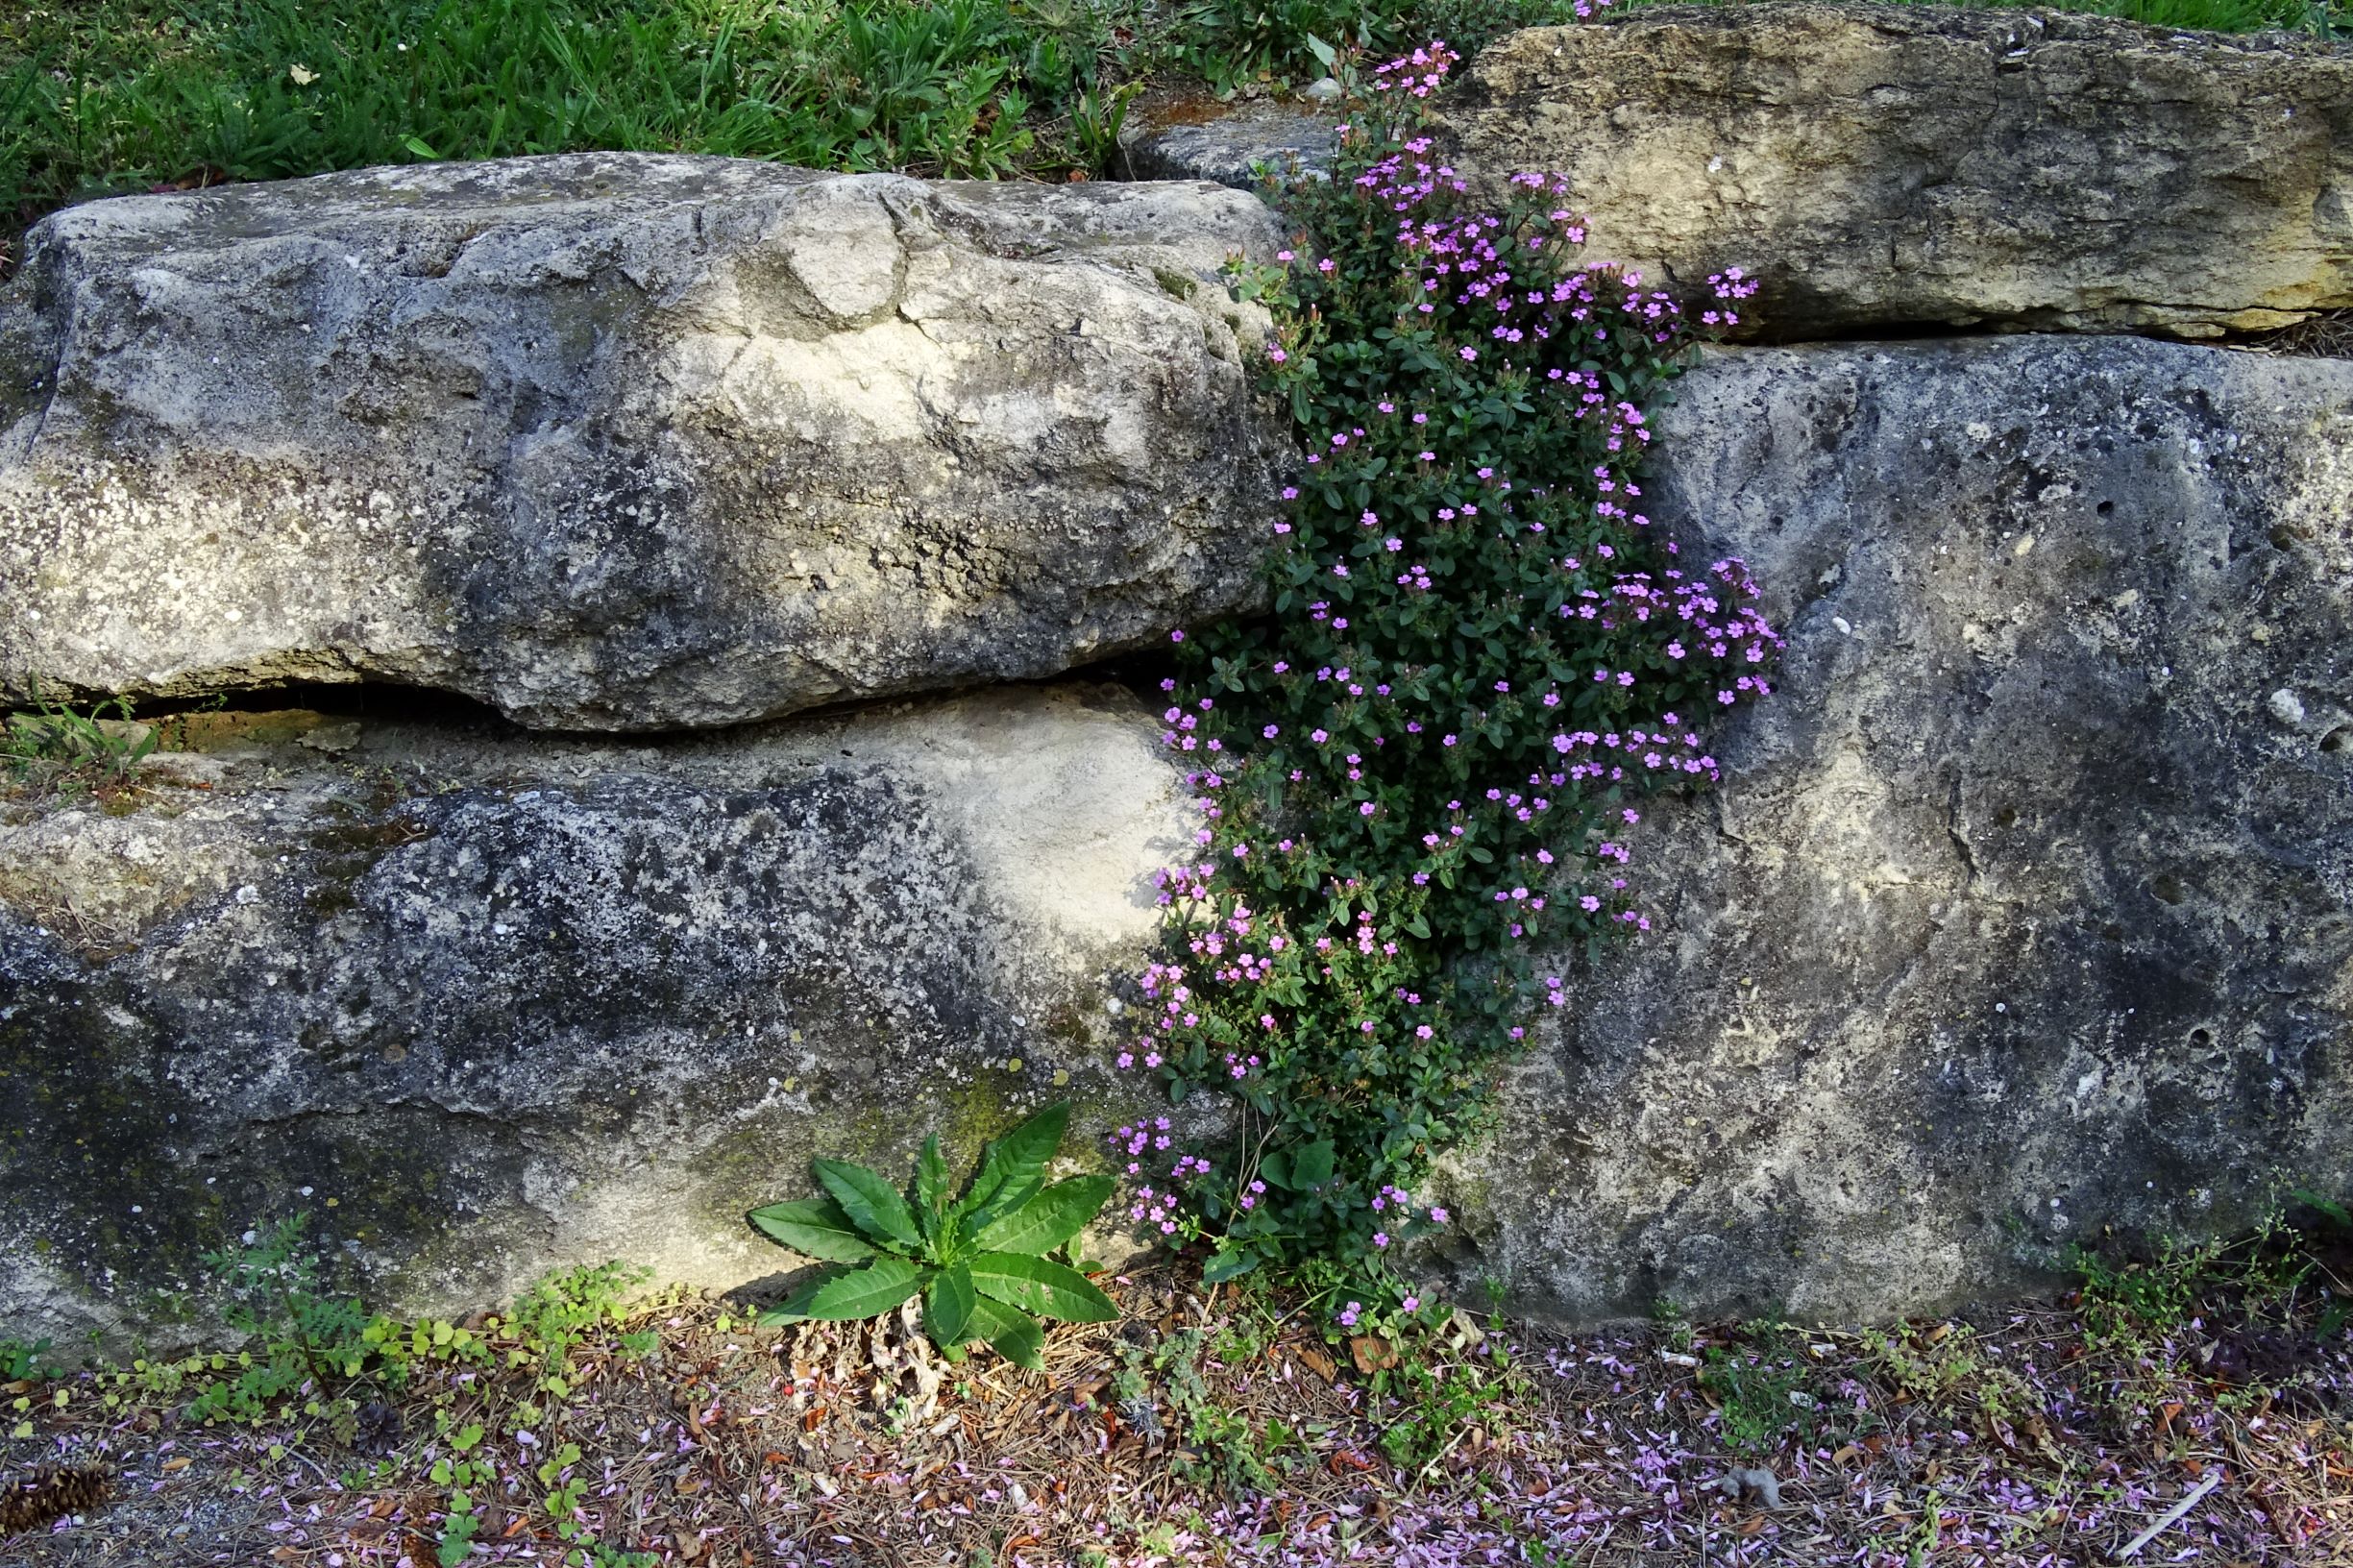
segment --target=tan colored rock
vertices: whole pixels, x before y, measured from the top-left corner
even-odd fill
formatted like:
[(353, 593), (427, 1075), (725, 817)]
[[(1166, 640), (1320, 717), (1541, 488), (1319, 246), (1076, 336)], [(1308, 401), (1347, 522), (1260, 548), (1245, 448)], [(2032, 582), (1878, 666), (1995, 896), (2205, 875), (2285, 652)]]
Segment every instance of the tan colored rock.
[(399, 169), (86, 204), (37, 226), (0, 316), (0, 690), (181, 695), (293, 681), (380, 680), (464, 693), (535, 726), (618, 730), (723, 724), (849, 699), (990, 680), (1036, 678), (1164, 637), (1169, 626), (1252, 603), (1263, 524), (1274, 508), (1268, 433), (1253, 416), (1239, 344), (1259, 328), (1215, 282), (1226, 257), (1270, 246), (1274, 220), (1252, 197), (1208, 185), (1001, 184), (836, 176), (723, 159), (592, 154)]
[(1521, 169), (1566, 172), (1591, 226), (1590, 255), (1633, 262), (1687, 289), (1736, 264), (1765, 279), (1754, 308), (1764, 332), (1782, 340), (1917, 324), (2208, 336), (2286, 326), (2317, 309), (2353, 306), (2353, 49), (2296, 39), (2176, 34), (2099, 17), (1923, 9), (1744, 6), (1644, 9), (1599, 23), (1512, 34), (1482, 53), (1445, 110), (1460, 158), (1491, 184)]

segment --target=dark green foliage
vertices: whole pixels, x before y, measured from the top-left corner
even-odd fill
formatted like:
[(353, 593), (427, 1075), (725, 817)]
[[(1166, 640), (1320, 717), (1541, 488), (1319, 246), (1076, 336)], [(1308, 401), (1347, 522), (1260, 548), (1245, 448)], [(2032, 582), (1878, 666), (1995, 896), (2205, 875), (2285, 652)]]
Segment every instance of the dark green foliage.
[(0, 1383), (41, 1381), (56, 1374), (56, 1370), (43, 1360), (52, 1346), (52, 1340), (44, 1337), (29, 1342), (12, 1337), (0, 1337)]
[(2317, 1191), (2296, 1188), (2248, 1233), (2226, 1239), (2194, 1243), (2165, 1238), (2140, 1249), (2072, 1247), (2068, 1262), (2080, 1279), (2080, 1304), (2087, 1338), (2096, 1346), (2137, 1346), (2167, 1340), (2221, 1297), (2251, 1321), (2291, 1318), (2298, 1301), (2320, 1300), (2317, 1337), (2332, 1341), (2353, 1319), (2353, 1210)]
[(320, 1263), (304, 1246), (307, 1216), (299, 1215), (248, 1235), (244, 1244), (207, 1255), (231, 1296), (225, 1314), (230, 1326), (254, 1337), (258, 1347), (243, 1356), (238, 1375), (207, 1384), (186, 1408), (189, 1420), (253, 1422), (264, 1418), (276, 1406), (305, 1392), (317, 1402), (360, 1376), (375, 1356), (367, 1335), (373, 1319), (357, 1301), (322, 1289)]
[(864, 1166), (827, 1159), (811, 1163), (827, 1197), (777, 1203), (750, 1212), (750, 1224), (786, 1247), (837, 1265), (761, 1317), (762, 1323), (859, 1319), (890, 1311), (920, 1294), (926, 1333), (947, 1360), (960, 1360), (969, 1340), (985, 1340), (1010, 1360), (1034, 1369), (1042, 1364), (1042, 1334), (1033, 1317), (1089, 1322), (1113, 1320), (1117, 1309), (1085, 1275), (1043, 1255), (1070, 1241), (1100, 1210), (1114, 1187), (1107, 1176), (1079, 1176), (1047, 1185), (1044, 1174), (1066, 1128), (1068, 1104), (1048, 1108), (988, 1147), (965, 1194), (950, 1202), (948, 1171), (936, 1136), (925, 1140), (908, 1195)]
[(1762, 1457), (1779, 1447), (1785, 1434), (1796, 1432), (1802, 1443), (1811, 1443), (1816, 1407), (1806, 1369), (1795, 1356), (1778, 1350), (1769, 1341), (1762, 1347), (1710, 1346), (1698, 1376), (1699, 1384), (1719, 1406), (1721, 1436), (1728, 1449), (1742, 1456)]

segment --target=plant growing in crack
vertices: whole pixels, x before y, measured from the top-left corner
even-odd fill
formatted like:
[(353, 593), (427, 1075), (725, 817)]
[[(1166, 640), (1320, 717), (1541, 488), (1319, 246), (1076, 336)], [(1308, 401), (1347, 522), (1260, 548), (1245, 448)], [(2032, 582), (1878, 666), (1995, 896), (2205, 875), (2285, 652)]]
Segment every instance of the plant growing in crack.
[(948, 1168), (936, 1135), (925, 1140), (909, 1191), (903, 1195), (875, 1171), (841, 1160), (813, 1160), (811, 1169), (828, 1196), (776, 1203), (749, 1212), (748, 1221), (772, 1240), (834, 1265), (760, 1318), (763, 1324), (870, 1318), (921, 1295), (925, 1332), (948, 1361), (962, 1360), (969, 1341), (985, 1341), (1009, 1360), (1033, 1369), (1041, 1367), (1044, 1335), (1038, 1318), (1094, 1323), (1115, 1319), (1118, 1309), (1086, 1275), (1043, 1256), (1075, 1237), (1105, 1204), (1115, 1186), (1108, 1176), (1081, 1175), (1047, 1184), (1044, 1175), (1066, 1128), (1070, 1106), (1066, 1102), (1044, 1110), (987, 1147), (968, 1188), (952, 1201)]
[(1434, 43), (1374, 69), (1351, 107), (1331, 174), (1278, 194), (1297, 234), (1267, 265), (1233, 264), (1231, 291), (1272, 312), (1260, 386), (1286, 406), (1302, 444), (1265, 557), (1273, 618), (1174, 629), (1163, 730), (1202, 813), (1188, 858), (1159, 874), (1166, 946), (1141, 976), (1141, 1026), (1116, 1064), (1159, 1078), (1176, 1106), (1198, 1094), (1220, 1102), (1213, 1149), (1161, 1116), (1119, 1129), (1114, 1147), (1136, 1185), (1131, 1214), (1178, 1246), (1210, 1240), (1212, 1282), (1269, 1267), (1331, 1305), (1334, 1333), (1384, 1315), (1419, 1292), (1392, 1261), (1449, 1215), (1419, 1194), (1440, 1157), (1488, 1125), (1495, 1068), (1527, 1047), (1545, 1011), (1569, 1005), (1575, 961), (1653, 924), (1627, 874), (1647, 798), (1697, 790), (1722, 772), (1702, 733), (1713, 716), (1765, 697), (1778, 638), (1758, 610), (1759, 591), (1739, 560), (1688, 561), (1653, 523), (1643, 476), (1654, 409), (1702, 337), (1735, 321), (1756, 283), (1736, 267), (1708, 278), (1698, 317), (1631, 270), (1587, 259), (1565, 177), (1527, 172), (1486, 203), (1437, 151), (1428, 114), (1458, 57)]

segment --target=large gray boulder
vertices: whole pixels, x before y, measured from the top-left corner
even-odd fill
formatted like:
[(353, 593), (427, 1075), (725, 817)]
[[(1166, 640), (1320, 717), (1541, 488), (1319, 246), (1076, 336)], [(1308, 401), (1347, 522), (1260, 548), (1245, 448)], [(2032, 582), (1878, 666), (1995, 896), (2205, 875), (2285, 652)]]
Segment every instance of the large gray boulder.
[(1861, 1320), (2010, 1291), (2049, 1277), (2071, 1241), (2222, 1234), (2252, 1221), (2281, 1183), (2353, 1191), (2353, 365), (2123, 339), (2022, 339), (1718, 353), (1687, 379), (1660, 425), (1664, 463), (1652, 498), (1692, 551), (1745, 556), (1790, 640), (1777, 693), (1719, 739), (1725, 785), (1691, 806), (1654, 811), (1630, 872), (1658, 928), (1578, 987), (1574, 1017), (1513, 1081), (1501, 1134), (1462, 1179), (1481, 1250), (1470, 1267), (1508, 1277), (1531, 1304), (1578, 1315), (1648, 1311), (1662, 1297), (1698, 1311)]
[(1644, 7), (1588, 24), (1510, 34), (1483, 51), (1444, 110), (1446, 145), (1491, 188), (1520, 169), (1567, 173), (1572, 206), (1590, 217), (1590, 255), (1636, 264), (1688, 290), (1726, 266), (1741, 266), (1765, 281), (1753, 314), (1779, 340), (1925, 325), (2108, 331), (2147, 330), (2193, 337), (2286, 326), (2314, 310), (2353, 306), (2353, 49), (2282, 37), (2183, 35), (2094, 16), (1901, 7)]
[(291, 681), (386, 680), (468, 694), (531, 725), (616, 731), (738, 723), (844, 699), (1054, 674), (1254, 600), (1274, 450), (1246, 395), (1243, 349), (1262, 326), (1215, 282), (1224, 258), (1272, 244), (1273, 217), (1252, 198), (1209, 185), (926, 184), (888, 175), (835, 177), (722, 159), (600, 154), (372, 171), (80, 206), (38, 225), (0, 310), (0, 690), (181, 696)]
[[(211, 1322), (201, 1253), (274, 1217), (302, 1213), (378, 1303), (447, 1311), (502, 1298), (549, 1267), (617, 1258), (687, 1282), (731, 1287), (794, 1266), (741, 1218), (755, 1203), (808, 1194), (811, 1155), (856, 1155), (898, 1174), (931, 1130), (964, 1160), (1026, 1110), (1074, 1095), (1100, 1113), (1122, 1099), (1109, 1067), (1116, 983), (1137, 969), (1159, 926), (1149, 872), (1183, 850), (1188, 814), (1147, 710), (1121, 689), (1078, 685), (993, 694), (636, 747), (434, 724), (216, 716), (171, 727), (148, 794), (118, 805), (14, 806), (0, 827), (0, 1333), (70, 1336), (89, 1328), (175, 1336)], [(1072, 1132), (1071, 1154), (1098, 1158), (1104, 1125), (1091, 1115)]]

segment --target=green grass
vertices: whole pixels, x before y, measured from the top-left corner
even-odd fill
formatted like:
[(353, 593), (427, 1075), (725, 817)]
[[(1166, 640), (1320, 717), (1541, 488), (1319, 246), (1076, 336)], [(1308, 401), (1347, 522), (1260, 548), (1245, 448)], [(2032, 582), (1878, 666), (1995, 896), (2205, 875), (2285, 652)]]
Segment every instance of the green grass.
[[(987, 177), (1057, 177), (1102, 168), (1132, 82), (1190, 77), (1222, 90), (1261, 74), (1298, 81), (1317, 73), (1309, 39), (1384, 47), (1435, 35), (1469, 47), (1509, 27), (1570, 17), (1574, 0), (35, 0), (0, 13), (0, 237), (65, 202), (164, 185), (277, 178), (372, 164), (601, 148), (715, 153), (832, 168)], [(2072, 6), (2172, 26), (2353, 33), (2342, 0), (2096, 0)]]

